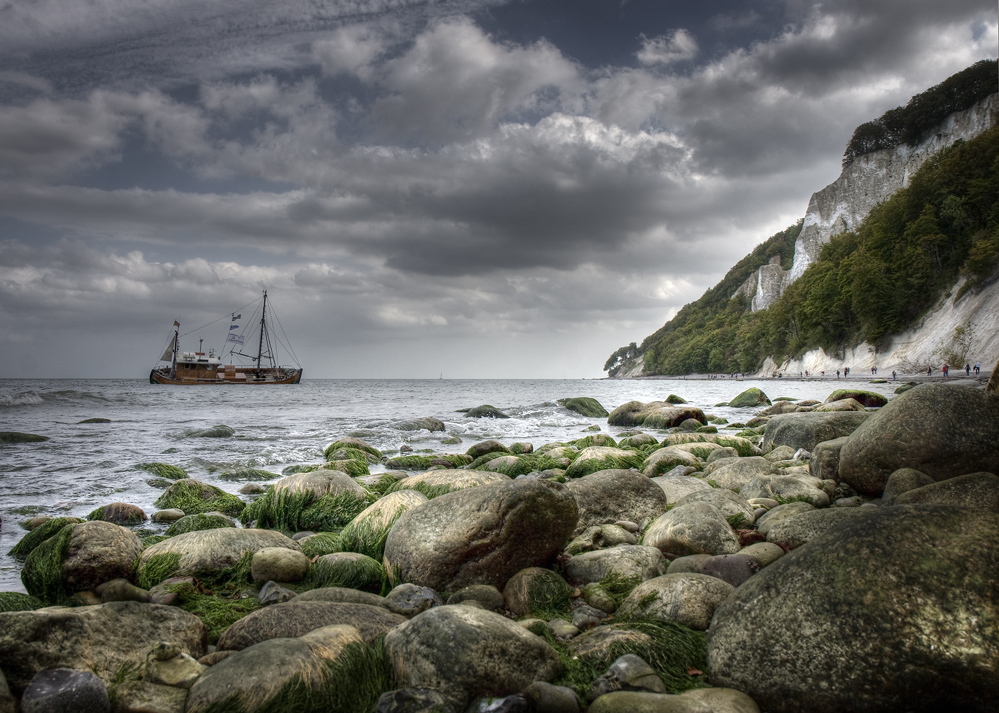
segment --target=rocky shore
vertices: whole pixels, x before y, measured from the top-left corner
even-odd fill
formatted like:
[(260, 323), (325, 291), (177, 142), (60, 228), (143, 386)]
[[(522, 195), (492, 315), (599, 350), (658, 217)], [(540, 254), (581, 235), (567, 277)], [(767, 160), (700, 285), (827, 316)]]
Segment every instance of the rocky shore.
[[(821, 401), (772, 400), (753, 387), (726, 405), (746, 414), (734, 424), (672, 393), (653, 403), (629, 402), (609, 413), (593, 399), (566, 399), (561, 406), (592, 419), (594, 424), (571, 443), (458, 443), (448, 453), (412, 452), (388, 458), (358, 437), (330, 443), (323, 462), (274, 474), (248, 467), (221, 476), (242, 483), (239, 497), (192, 478), (170, 462), (144, 465), (169, 483), (150, 518), (170, 525), (164, 534), (141, 537), (148, 514), (128, 503), (107, 503), (84, 519), (41, 516), (2, 525), (26, 530), (14, 549), (28, 594), (0, 591), (0, 712), (118, 711), (122, 713), (361, 712), (593, 713), (999, 711), (999, 395), (978, 382), (902, 384), (892, 400), (845, 383), (815, 383)], [(44, 434), (4, 432), (0, 441), (25, 449), (44, 447)], [(503, 418), (503, 413), (487, 405), (468, 410), (467, 418)], [(444, 430), (442, 422), (431, 416), (412, 422), (415, 429)], [(232, 429), (219, 425), (216, 437), (232, 437)]]

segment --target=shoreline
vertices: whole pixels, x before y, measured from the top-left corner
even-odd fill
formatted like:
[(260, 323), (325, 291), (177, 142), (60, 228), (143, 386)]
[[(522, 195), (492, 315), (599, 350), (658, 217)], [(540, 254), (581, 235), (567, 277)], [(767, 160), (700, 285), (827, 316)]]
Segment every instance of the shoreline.
[(952, 374), (946, 377), (935, 372), (931, 377), (925, 374), (898, 374), (894, 380), (889, 373), (887, 378), (879, 374), (861, 376), (852, 374), (847, 377), (832, 375), (811, 375), (805, 376), (791, 375), (775, 376), (753, 375), (732, 376), (720, 374), (692, 374), (680, 376), (667, 376), (659, 375), (624, 377), (608, 377), (607, 380), (618, 381), (653, 381), (658, 380), (669, 381), (700, 380), (723, 381), (762, 381), (769, 382), (773, 381), (861, 383), (870, 383), (874, 380), (901, 384), (913, 382), (918, 383), (936, 383), (975, 382), (983, 387), (988, 384), (992, 371), (982, 370), (978, 376), (966, 376), (962, 370), (959, 374)]

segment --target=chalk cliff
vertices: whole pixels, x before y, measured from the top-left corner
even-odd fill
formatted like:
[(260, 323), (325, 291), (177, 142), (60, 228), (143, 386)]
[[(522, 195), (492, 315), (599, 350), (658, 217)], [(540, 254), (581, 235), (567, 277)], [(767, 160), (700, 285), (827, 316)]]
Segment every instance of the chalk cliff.
[(758, 269), (733, 295), (743, 294), (751, 299), (751, 308), (754, 312), (770, 307), (783, 293), (817, 259), (822, 246), (834, 235), (853, 229), (866, 217), (872, 208), (908, 184), (909, 179), (926, 160), (958, 140), (968, 140), (999, 124), (999, 94), (991, 94), (964, 111), (952, 113), (934, 133), (915, 146), (904, 145), (863, 155), (846, 167), (837, 180), (812, 195), (805, 215), (801, 232), (796, 241), (793, 263), (790, 270), (784, 271), (777, 260)]

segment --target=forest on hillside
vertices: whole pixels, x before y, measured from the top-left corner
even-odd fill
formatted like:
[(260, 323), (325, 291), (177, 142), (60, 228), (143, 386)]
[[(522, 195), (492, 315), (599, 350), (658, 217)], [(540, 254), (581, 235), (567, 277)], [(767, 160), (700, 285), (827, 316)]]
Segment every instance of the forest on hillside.
[(785, 269), (789, 268), (801, 222), (769, 238), (728, 272), (724, 279), (637, 346), (633, 343), (616, 351), (604, 366), (612, 377), (635, 356), (644, 355), (644, 374), (673, 375), (710, 372), (755, 372), (768, 355), (779, 361), (821, 347), (831, 354), (865, 341), (882, 347), (891, 335), (913, 326), (964, 274), (968, 279), (961, 290), (979, 289), (999, 276), (999, 131), (997, 127), (967, 142), (958, 142), (925, 163), (903, 190), (875, 208), (855, 231), (839, 234), (823, 247), (820, 256), (771, 308), (753, 313), (745, 296), (731, 296), (756, 269), (778, 254)]

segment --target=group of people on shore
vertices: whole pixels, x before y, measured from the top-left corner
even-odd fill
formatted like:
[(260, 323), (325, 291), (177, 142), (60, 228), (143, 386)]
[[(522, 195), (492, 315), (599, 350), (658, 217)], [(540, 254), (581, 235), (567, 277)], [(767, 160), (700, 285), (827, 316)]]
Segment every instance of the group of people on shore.
[[(972, 365), (969, 361), (964, 368), (965, 373), (969, 378), (973, 371), (976, 377), (980, 375), (981, 369), (980, 362), (976, 362)], [(851, 367), (843, 367), (845, 368), (836, 370), (836, 379), (848, 378), (851, 372)], [(939, 368), (944, 378), (949, 377), (950, 366), (945, 363)], [(806, 370), (799, 373), (799, 378), (815, 378), (815, 374)], [(878, 366), (871, 366), (871, 376), (878, 376)], [(771, 378), (784, 378), (785, 374), (782, 372), (776, 372)], [(933, 366), (929, 365), (927, 369), (926, 376), (933, 376)], [(897, 380), (898, 373), (894, 370), (891, 372), (892, 380)], [(825, 372), (824, 370), (819, 372), (821, 377), (825, 377)], [(732, 374), (732, 379), (739, 375)]]
[[(966, 376), (969, 376), (973, 370), (977, 378), (980, 374), (981, 368), (979, 362), (975, 362), (973, 366), (968, 362), (965, 367)], [(945, 363), (941, 368), (942, 374), (946, 379), (949, 375), (949, 365)], [(932, 376), (933, 369), (932, 366), (928, 366), (927, 373), (928, 376)]]

